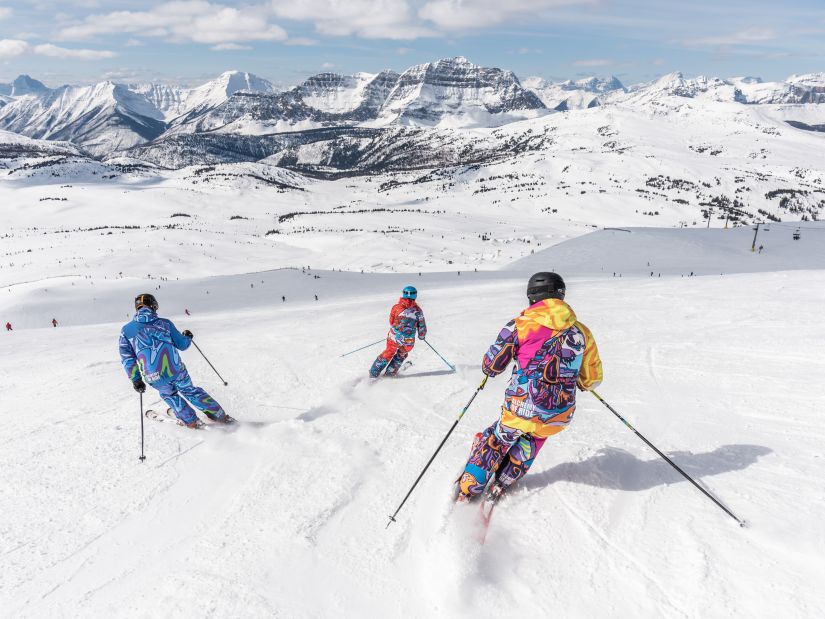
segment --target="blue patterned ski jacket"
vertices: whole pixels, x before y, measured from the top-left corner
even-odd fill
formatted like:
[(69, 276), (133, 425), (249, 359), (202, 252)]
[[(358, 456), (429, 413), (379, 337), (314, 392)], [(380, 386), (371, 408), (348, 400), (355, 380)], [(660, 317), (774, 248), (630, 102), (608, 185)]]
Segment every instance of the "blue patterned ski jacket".
[(169, 382), (186, 369), (178, 350), (185, 350), (191, 345), (191, 340), (181, 334), (170, 320), (158, 317), (150, 308), (141, 307), (131, 321), (122, 327), (119, 342), (119, 349), (122, 365), (129, 378), (133, 382), (142, 376), (146, 382), (152, 384)]

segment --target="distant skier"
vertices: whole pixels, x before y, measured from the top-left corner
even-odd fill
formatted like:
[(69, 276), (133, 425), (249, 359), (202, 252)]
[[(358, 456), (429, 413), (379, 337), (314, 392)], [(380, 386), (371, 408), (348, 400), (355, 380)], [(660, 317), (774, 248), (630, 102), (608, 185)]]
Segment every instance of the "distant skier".
[(12, 331), (12, 324), (9, 322), (7, 322), (5, 326), (6, 330), (8, 331)]
[(53, 327), (56, 328), (58, 324), (58, 323), (56, 319), (57, 318), (53, 318), (51, 322), (52, 322)]
[(496, 500), (506, 488), (525, 475), (547, 438), (562, 431), (570, 422), (575, 410), (576, 387), (585, 391), (598, 385), (602, 378), (602, 367), (595, 340), (588, 328), (578, 321), (574, 312), (564, 301), (566, 284), (556, 273), (542, 272), (530, 277), (526, 294), (531, 305), (503, 328), (483, 359), (482, 371), (491, 378), (503, 372), (512, 360), (516, 362), (506, 391), (500, 419), (475, 437), (468, 462), (458, 481), (458, 502), (466, 502), (483, 491), (494, 474), (496, 478), (489, 490), (490, 499)]
[(178, 351), (189, 349), (193, 335), (189, 330), (179, 332), (171, 321), (157, 316), (158, 302), (152, 294), (140, 294), (135, 299), (135, 316), (121, 330), (119, 348), (122, 364), (136, 391), (143, 393), (146, 387), (143, 379), (160, 392), (161, 396), (182, 423), (191, 428), (198, 428), (202, 423), (186, 400), (204, 413), (213, 421), (232, 424), (235, 420), (224, 412), (221, 406), (204, 390), (194, 386)]
[(423, 312), (416, 302), (417, 290), (412, 286), (406, 286), (402, 292), (402, 298), (392, 308), (389, 319), (390, 329), (387, 338), (387, 347), (376, 359), (369, 370), (370, 376), (377, 378), (386, 367), (385, 376), (396, 376), (403, 362), (415, 345), (416, 331), (420, 340), (425, 340), (427, 329)]

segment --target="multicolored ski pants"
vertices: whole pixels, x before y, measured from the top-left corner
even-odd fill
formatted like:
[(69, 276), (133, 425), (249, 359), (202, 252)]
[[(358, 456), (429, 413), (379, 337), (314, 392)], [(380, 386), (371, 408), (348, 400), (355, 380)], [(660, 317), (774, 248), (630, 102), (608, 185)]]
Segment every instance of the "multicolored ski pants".
[(376, 359), (370, 369), (370, 375), (376, 379), (386, 367), (385, 375), (394, 377), (411, 350), (413, 349), (413, 345), (398, 344), (393, 338), (388, 338), (386, 348)]
[(526, 474), (546, 440), (523, 431), (503, 425), (500, 420), (475, 436), (470, 457), (459, 480), (459, 490), (466, 495), (476, 495), (482, 492), (493, 474), (496, 473), (497, 481), (506, 487), (514, 483)]
[(222, 408), (204, 389), (194, 386), (187, 370), (183, 369), (169, 382), (158, 383), (151, 385), (157, 389), (163, 399), (183, 423), (188, 424), (194, 421), (197, 417), (194, 410), (189, 406), (189, 402), (200, 410), (210, 415), (220, 418), (225, 414)]

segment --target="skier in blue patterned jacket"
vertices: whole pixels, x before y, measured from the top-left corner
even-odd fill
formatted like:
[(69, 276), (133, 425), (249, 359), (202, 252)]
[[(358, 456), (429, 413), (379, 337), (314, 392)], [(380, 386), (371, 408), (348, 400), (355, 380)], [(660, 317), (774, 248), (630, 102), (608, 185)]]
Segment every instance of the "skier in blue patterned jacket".
[(144, 380), (157, 390), (182, 424), (196, 429), (201, 423), (189, 403), (205, 413), (211, 420), (229, 424), (235, 420), (226, 414), (218, 403), (203, 389), (194, 386), (178, 351), (189, 349), (193, 335), (191, 331), (185, 330), (181, 333), (170, 320), (157, 316), (158, 303), (152, 294), (140, 294), (135, 299), (136, 313), (131, 321), (122, 327), (119, 342), (119, 349), (122, 365), (137, 392), (144, 393), (146, 386)]

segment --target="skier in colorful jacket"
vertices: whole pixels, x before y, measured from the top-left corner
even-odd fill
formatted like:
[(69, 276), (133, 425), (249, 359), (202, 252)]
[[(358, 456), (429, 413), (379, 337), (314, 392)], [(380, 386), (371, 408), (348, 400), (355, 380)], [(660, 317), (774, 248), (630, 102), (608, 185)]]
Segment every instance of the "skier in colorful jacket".
[(146, 387), (144, 380), (159, 391), (160, 395), (183, 424), (195, 428), (202, 424), (189, 403), (205, 413), (213, 421), (228, 423), (234, 421), (204, 389), (194, 386), (178, 351), (189, 349), (193, 335), (191, 331), (185, 330), (181, 333), (170, 320), (157, 316), (158, 303), (152, 294), (140, 294), (135, 299), (136, 312), (131, 322), (122, 327), (119, 342), (119, 349), (122, 365), (137, 392), (143, 393)]
[(586, 390), (597, 387), (603, 376), (602, 366), (595, 340), (589, 329), (578, 321), (572, 309), (564, 300), (565, 284), (557, 273), (535, 273), (528, 285), (527, 295), (531, 305), (503, 328), (483, 359), (482, 371), (492, 378), (503, 372), (511, 361), (515, 362), (499, 420), (475, 437), (465, 469), (458, 481), (458, 501), (463, 502), (482, 492), (494, 474), (496, 478), (489, 491), (494, 499), (527, 473), (547, 438), (562, 431), (570, 422), (575, 411), (576, 389)]
[(427, 329), (423, 312), (416, 302), (417, 290), (412, 286), (406, 286), (398, 303), (393, 306), (389, 319), (390, 329), (388, 333), (386, 349), (376, 358), (369, 371), (371, 377), (376, 378), (385, 370), (385, 376), (396, 376), (403, 362), (415, 345), (416, 332), (419, 339), (425, 340)]

